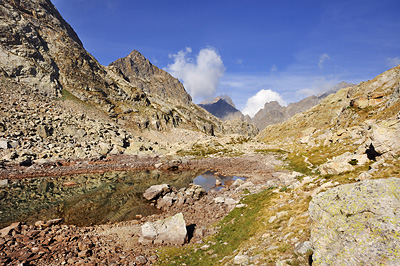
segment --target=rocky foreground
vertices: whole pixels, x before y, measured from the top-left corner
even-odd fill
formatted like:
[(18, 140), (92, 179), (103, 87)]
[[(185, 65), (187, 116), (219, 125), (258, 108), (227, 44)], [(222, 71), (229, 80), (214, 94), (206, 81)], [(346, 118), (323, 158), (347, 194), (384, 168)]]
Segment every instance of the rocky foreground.
[[(136, 161), (142, 168), (146, 167), (172, 169), (196, 169), (200, 168), (218, 170), (226, 174), (239, 173), (245, 177), (257, 171), (259, 178), (250, 179), (246, 182), (239, 180), (219, 192), (206, 192), (200, 187), (191, 187), (178, 190), (165, 185), (168, 188), (155, 193), (152, 197), (145, 196), (149, 201), (148, 205), (153, 205), (162, 210), (162, 213), (145, 217), (138, 217), (134, 220), (126, 222), (88, 227), (79, 227), (63, 224), (61, 219), (42, 221), (27, 224), (23, 222), (14, 223), (1, 230), (0, 246), (1, 260), (3, 264), (17, 265), (21, 263), (25, 265), (91, 265), (110, 265), (114, 263), (118, 265), (149, 265), (157, 261), (156, 249), (147, 241), (139, 241), (139, 237), (143, 237), (140, 226), (147, 222), (154, 222), (159, 219), (169, 217), (183, 212), (184, 222), (192, 236), (180, 244), (198, 241), (219, 231), (212, 226), (234, 208), (240, 206), (239, 202), (244, 190), (254, 193), (258, 192), (267, 186), (276, 185), (282, 186), (293, 182), (293, 177), (283, 172), (279, 175), (272, 176), (275, 166), (282, 163), (273, 156), (251, 156), (247, 158), (217, 158), (213, 159), (163, 162), (153, 157)], [(57, 173), (68, 173), (72, 164), (66, 167), (61, 164), (53, 168), (67, 168)], [(265, 176), (269, 176), (269, 183), (265, 183)], [(7, 182), (2, 182), (3, 186), (7, 186)], [(106, 163), (99, 166), (105, 167)], [(42, 165), (42, 171), (46, 168)]]

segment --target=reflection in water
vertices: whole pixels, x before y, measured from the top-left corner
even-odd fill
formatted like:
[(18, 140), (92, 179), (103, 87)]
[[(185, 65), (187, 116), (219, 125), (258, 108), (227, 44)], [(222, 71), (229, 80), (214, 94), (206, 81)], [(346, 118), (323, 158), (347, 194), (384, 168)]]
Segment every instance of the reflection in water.
[[(204, 170), (187, 171), (161, 172), (155, 169), (154, 171), (136, 171), (132, 172), (126, 171), (97, 174), (84, 174), (68, 176), (37, 178), (18, 180), (10, 180), (8, 185), (0, 187), (0, 229), (16, 221), (22, 221), (30, 223), (40, 220), (47, 220), (57, 218), (63, 218), (66, 223), (81, 226), (136, 219), (136, 215), (150, 215), (160, 211), (153, 207), (142, 197), (143, 192), (152, 185), (166, 183), (177, 188), (187, 187), (192, 182), (203, 186), (208, 191), (215, 183), (215, 177), (209, 172), (202, 174)], [(224, 177), (220, 180), (224, 182)]]
[[(238, 179), (244, 180), (244, 178), (242, 177), (232, 176), (234, 177), (229, 176), (229, 177), (218, 175), (216, 175), (212, 172), (208, 171), (194, 178), (193, 183), (199, 185), (200, 185), (207, 191), (212, 190), (210, 189), (220, 190), (224, 184), (230, 181), (234, 181)], [(221, 182), (221, 186), (215, 186), (216, 182), (217, 179)]]

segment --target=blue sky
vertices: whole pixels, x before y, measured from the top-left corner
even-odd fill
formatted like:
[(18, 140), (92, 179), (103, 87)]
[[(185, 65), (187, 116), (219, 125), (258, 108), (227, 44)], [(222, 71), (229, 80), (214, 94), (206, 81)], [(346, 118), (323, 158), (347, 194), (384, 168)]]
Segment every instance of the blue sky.
[(168, 0), (52, 0), (57, 9), (78, 34), (85, 47), (101, 64), (106, 65), (119, 58), (127, 55), (134, 49), (138, 50), (154, 64), (181, 79), (197, 103), (214, 95), (225, 94), (231, 96), (237, 107), (251, 114), (266, 101), (277, 100), (286, 104), (320, 92), (341, 81), (357, 83), (371, 79), (379, 74), (400, 63), (400, 0), (337, 0), (333, 1), (317, 0), (282, 0), (278, 1), (260, 0), (192, 1)]

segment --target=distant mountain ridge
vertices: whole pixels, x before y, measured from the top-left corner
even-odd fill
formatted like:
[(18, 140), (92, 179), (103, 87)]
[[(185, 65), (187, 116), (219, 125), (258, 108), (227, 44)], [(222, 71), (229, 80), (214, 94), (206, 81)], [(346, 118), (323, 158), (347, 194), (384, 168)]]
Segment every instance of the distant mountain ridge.
[(318, 104), (325, 98), (329, 95), (335, 93), (343, 88), (356, 86), (354, 84), (348, 83), (343, 81), (339, 83), (334, 86), (328, 91), (317, 96), (313, 95), (306, 98), (298, 102), (289, 104), (288, 106), (281, 106), (277, 101), (273, 101), (265, 103), (264, 108), (259, 110), (252, 119), (251, 122), (257, 126), (261, 130), (270, 125), (280, 123), (285, 121), (289, 119), (298, 113), (305, 111)]
[(331, 88), (327, 91), (318, 95), (312, 95), (298, 102), (292, 103), (287, 106), (282, 106), (276, 101), (266, 102), (263, 109), (260, 109), (253, 118), (247, 115), (245, 116), (240, 110), (236, 109), (232, 99), (226, 95), (218, 96), (210, 101), (204, 101), (198, 105), (212, 114), (225, 121), (238, 119), (244, 121), (252, 123), (260, 130), (264, 129), (266, 126), (283, 122), (287, 120), (296, 114), (305, 111), (318, 104), (329, 95), (334, 93), (343, 88), (355, 86), (356, 85), (342, 81)]
[(221, 119), (225, 121), (232, 120), (240, 118), (243, 118), (243, 114), (237, 109), (236, 108), (232, 100), (229, 96), (218, 96), (212, 101), (204, 101), (198, 105), (203, 108), (212, 114)]

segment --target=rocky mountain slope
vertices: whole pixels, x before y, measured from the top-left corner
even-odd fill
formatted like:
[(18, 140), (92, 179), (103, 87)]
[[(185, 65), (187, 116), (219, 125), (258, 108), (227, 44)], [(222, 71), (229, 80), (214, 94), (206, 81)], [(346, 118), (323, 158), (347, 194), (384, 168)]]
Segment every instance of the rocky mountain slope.
[(271, 125), (259, 134), (258, 138), (269, 143), (275, 143), (300, 144), (310, 146), (328, 146), (336, 143), (352, 147), (361, 154), (365, 152), (366, 148), (372, 145), (377, 153), (394, 155), (400, 153), (400, 146), (396, 140), (399, 136), (400, 124), (399, 116), (400, 106), (400, 65), (383, 73), (372, 80), (363, 82), (356, 86), (342, 89), (336, 93), (328, 96), (318, 105), (302, 113), (296, 115), (289, 120), (279, 125)]
[[(2, 155), (7, 160), (17, 158), (23, 161), (26, 156), (32, 159), (47, 158), (75, 158), (95, 156), (102, 154), (127, 152), (126, 147), (139, 153), (141, 145), (137, 146), (128, 139), (149, 130), (168, 131), (174, 128), (186, 129), (213, 135), (232, 133), (254, 135), (258, 130), (248, 123), (240, 122), (229, 124), (223, 122), (193, 103), (180, 82), (164, 71), (154, 66), (137, 51), (133, 51), (128, 57), (118, 60), (108, 67), (100, 65), (95, 58), (86, 51), (77, 35), (49, 0), (10, 1), (0, 1), (0, 63), (2, 114), (0, 123), (2, 132)], [(28, 149), (30, 156), (24, 155)]]
[(170, 74), (154, 65), (139, 52), (134, 49), (128, 56), (118, 59), (109, 65), (111, 67), (115, 67), (118, 72), (122, 73), (125, 79), (134, 86), (143, 90), (147, 95), (151, 96), (153, 95), (167, 101), (173, 101), (185, 105), (189, 105), (192, 99), (191, 98), (184, 88), (182, 83), (177, 79), (173, 78)]
[(356, 84), (351, 84), (344, 82), (340, 82), (329, 90), (328, 91), (317, 96), (314, 95), (306, 98), (298, 102), (291, 103), (287, 106), (281, 106), (278, 102), (274, 101), (265, 103), (264, 108), (258, 111), (252, 119), (251, 122), (255, 124), (260, 130), (264, 129), (266, 126), (274, 124), (280, 123), (289, 119), (293, 116), (298, 113), (303, 112), (320, 103), (324, 98), (333, 93), (335, 93), (342, 88), (351, 87)]

